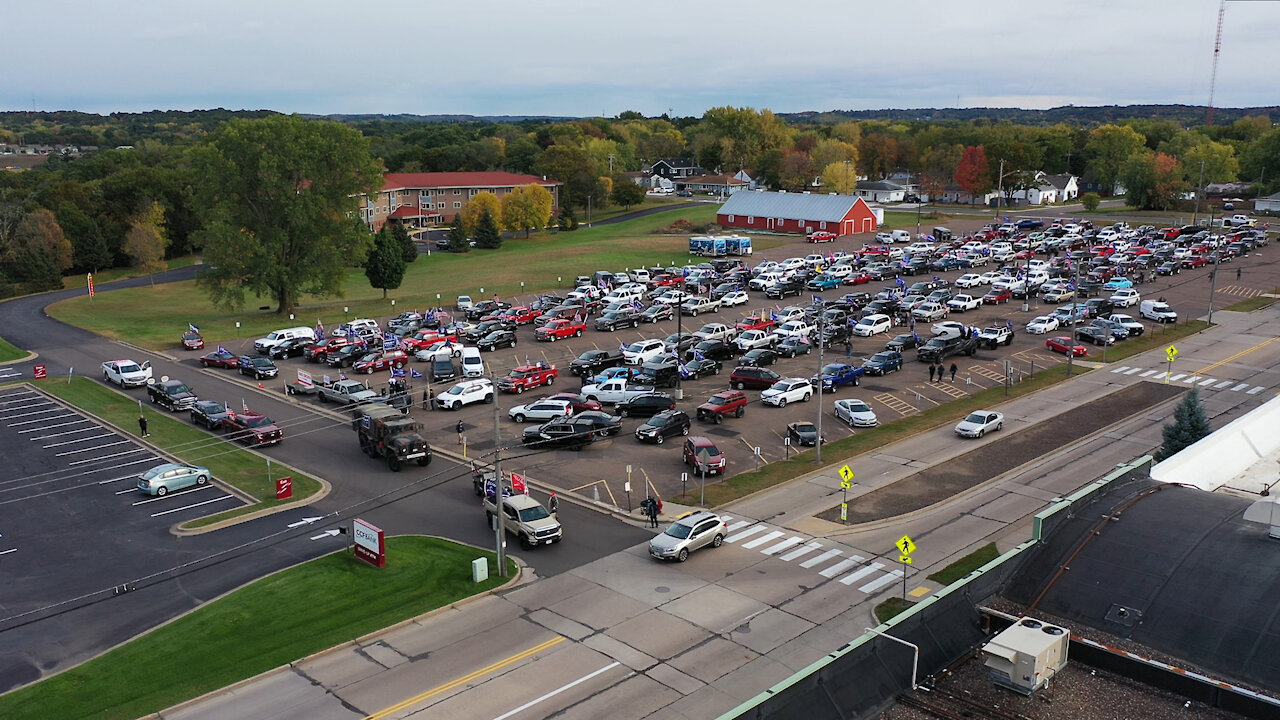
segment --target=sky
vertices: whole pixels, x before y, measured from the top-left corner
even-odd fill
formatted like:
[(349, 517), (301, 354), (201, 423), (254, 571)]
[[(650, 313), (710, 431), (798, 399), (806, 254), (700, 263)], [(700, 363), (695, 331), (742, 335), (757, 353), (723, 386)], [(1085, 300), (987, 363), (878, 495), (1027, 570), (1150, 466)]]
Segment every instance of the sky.
[[(816, 0), (662, 3), (576, 0), (340, 3), (327, 0), (196, 0), (71, 0), (28, 4), (20, 14), (8, 13), (1, 54), (0, 110), (75, 110), (98, 113), (225, 108), (307, 113), (613, 116), (630, 109), (648, 115), (701, 116), (708, 108), (727, 105), (785, 112), (940, 107), (1016, 107), (1040, 109), (1063, 105), (1206, 104), (1209, 92), (1218, 4), (1215, 0), (1049, 0), (1045, 2), (926, 0), (883, 2)], [(1227, 3), (1214, 105), (1236, 107), (1280, 104), (1280, 0), (1232, 0)]]

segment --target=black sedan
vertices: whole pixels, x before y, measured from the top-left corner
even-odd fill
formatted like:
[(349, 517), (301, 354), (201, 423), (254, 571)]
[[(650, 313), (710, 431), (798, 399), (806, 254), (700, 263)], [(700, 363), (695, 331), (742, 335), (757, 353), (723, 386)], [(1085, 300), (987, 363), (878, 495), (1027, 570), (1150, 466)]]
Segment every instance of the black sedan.
[(685, 369), (689, 376), (689, 379), (699, 379), (706, 376), (719, 374), (722, 368), (722, 363), (708, 358), (702, 358), (704, 359), (691, 361), (685, 364)]
[(239, 362), (239, 374), (251, 376), (256, 380), (275, 377), (278, 375), (278, 368), (271, 359), (264, 357), (258, 357), (242, 356)]
[(778, 353), (771, 349), (767, 348), (756, 348), (745, 353), (739, 360), (739, 364), (743, 366), (765, 367), (774, 364), (779, 358)]
[(916, 348), (922, 344), (920, 339), (916, 333), (904, 333), (896, 336), (886, 343), (885, 349), (890, 350), (896, 350), (900, 352)]
[(789, 337), (781, 343), (775, 349), (779, 355), (790, 358), (794, 358), (798, 355), (809, 354), (812, 350), (812, 344), (806, 340), (795, 337)]
[(493, 330), (475, 343), (476, 347), (482, 351), (494, 351), (500, 348), (513, 347), (517, 346), (517, 339), (515, 333), (510, 330)]
[(203, 426), (210, 430), (220, 429), (225, 418), (229, 415), (227, 407), (222, 403), (214, 401), (202, 400), (196, 402), (190, 411), (190, 418), (194, 424)]
[(604, 412), (591, 410), (581, 412), (573, 416), (576, 421), (591, 423), (598, 438), (617, 435), (621, 432), (622, 422), (621, 417)]
[[(817, 444), (819, 435), (817, 427), (814, 423), (805, 421), (791, 423), (787, 425), (786, 437), (790, 439), (792, 445), (809, 446), (813, 446)], [(826, 442), (824, 436), (822, 442)]]
[(274, 360), (292, 357), (300, 357), (304, 354), (304, 349), (314, 342), (309, 338), (295, 338), (286, 340), (268, 350), (268, 357)]

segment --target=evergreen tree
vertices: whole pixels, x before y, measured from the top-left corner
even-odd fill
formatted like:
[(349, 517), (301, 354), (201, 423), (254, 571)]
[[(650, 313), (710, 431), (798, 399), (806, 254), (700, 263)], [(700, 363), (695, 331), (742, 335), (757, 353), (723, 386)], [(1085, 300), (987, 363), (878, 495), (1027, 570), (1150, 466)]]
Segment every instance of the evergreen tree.
[(40, 292), (63, 289), (62, 277), (53, 256), (40, 248), (27, 245), (19, 248), (16, 254), (15, 270), (18, 277), (25, 283), (27, 291), (34, 292)]
[(401, 249), (391, 232), (385, 227), (374, 237), (374, 246), (365, 263), (365, 272), (372, 287), (383, 289), (383, 298), (387, 298), (387, 290), (398, 288), (403, 281), (406, 266)]
[(464, 253), (469, 252), (470, 246), (463, 223), (461, 213), (456, 213), (450, 228), (448, 237), (449, 243), (449, 252)]
[(571, 209), (568, 205), (562, 205), (561, 211), (558, 223), (559, 227), (562, 231), (573, 231), (578, 229), (578, 223)]
[(391, 225), (393, 237), (402, 253), (404, 263), (411, 263), (415, 262), (418, 256), (418, 251), (417, 246), (402, 223), (397, 222)]
[(481, 216), (477, 227), (476, 238), (477, 247), (482, 248), (495, 249), (501, 247), (502, 243), (502, 237), (496, 221), (491, 213), (486, 209)]
[(1197, 389), (1191, 389), (1175, 408), (1174, 421), (1162, 427), (1163, 442), (1155, 455), (1157, 462), (1166, 459), (1210, 434), (1211, 430), (1209, 422), (1203, 408), (1200, 404)]

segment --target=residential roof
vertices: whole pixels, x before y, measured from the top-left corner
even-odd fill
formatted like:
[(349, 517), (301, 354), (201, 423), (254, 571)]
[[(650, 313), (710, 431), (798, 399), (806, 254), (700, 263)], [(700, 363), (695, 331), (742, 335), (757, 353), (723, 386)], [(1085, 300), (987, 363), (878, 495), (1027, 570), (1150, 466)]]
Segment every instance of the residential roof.
[(692, 159), (686, 158), (660, 158), (653, 164), (663, 163), (673, 168), (696, 168), (699, 166)]
[(687, 184), (733, 185), (747, 185), (747, 181), (741, 180), (730, 174), (713, 175), (697, 176), (696, 179), (690, 179)]
[(888, 181), (881, 181), (859, 180), (856, 185), (856, 190), (863, 190), (885, 192), (890, 192), (905, 191), (904, 187), (896, 183)]
[(1068, 173), (1067, 174), (1045, 175), (1043, 179), (1054, 186), (1057, 190), (1065, 190), (1074, 176)]
[(1257, 199), (1263, 200), (1274, 201), (1280, 201), (1280, 192), (1279, 192)]
[(719, 215), (735, 215), (768, 217), (793, 220), (837, 222), (845, 218), (857, 203), (867, 204), (860, 198), (844, 195), (806, 194), (771, 192), (737, 192), (728, 199), (719, 211)]
[(383, 191), (401, 189), (451, 187), (470, 188), (515, 187), (536, 183), (545, 186), (562, 185), (560, 181), (544, 179), (537, 176), (496, 171), (490, 172), (446, 172), (424, 173), (385, 173)]
[(388, 217), (398, 219), (423, 217), (436, 214), (432, 210), (423, 208), (413, 205), (402, 205), (392, 212)]

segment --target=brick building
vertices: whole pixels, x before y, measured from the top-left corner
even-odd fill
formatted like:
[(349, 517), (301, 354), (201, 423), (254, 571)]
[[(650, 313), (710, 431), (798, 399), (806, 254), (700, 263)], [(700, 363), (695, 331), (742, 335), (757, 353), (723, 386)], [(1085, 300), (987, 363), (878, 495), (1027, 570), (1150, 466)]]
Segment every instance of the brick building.
[(559, 214), (559, 190), (561, 182), (530, 175), (495, 171), (485, 172), (386, 173), (381, 191), (373, 198), (362, 197), (361, 218), (376, 232), (391, 218), (411, 227), (426, 227), (448, 224), (472, 196), (480, 192), (489, 192), (501, 198), (518, 187), (530, 184), (539, 184), (552, 194), (552, 218)]

